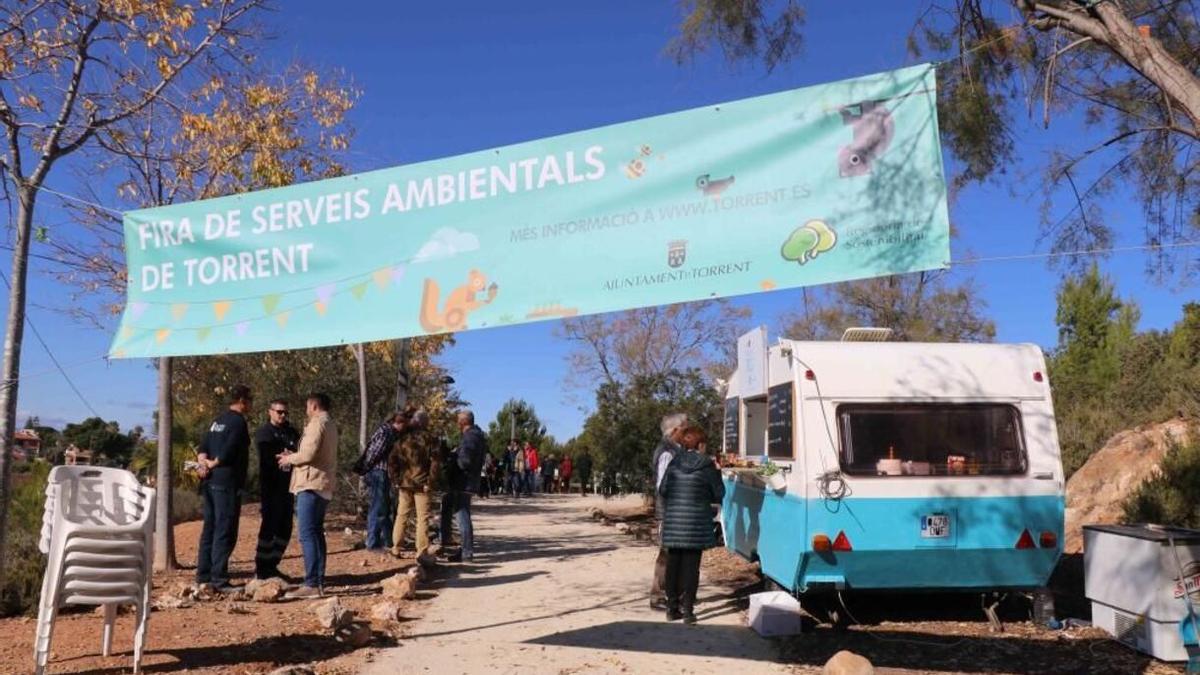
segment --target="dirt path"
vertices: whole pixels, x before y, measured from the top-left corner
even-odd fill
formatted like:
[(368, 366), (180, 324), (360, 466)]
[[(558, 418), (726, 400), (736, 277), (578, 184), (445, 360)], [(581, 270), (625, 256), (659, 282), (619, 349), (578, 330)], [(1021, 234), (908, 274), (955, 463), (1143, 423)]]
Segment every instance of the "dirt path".
[(410, 625), (399, 647), (379, 652), (364, 673), (582, 673), (782, 673), (788, 670), (776, 662), (776, 648), (743, 625), (743, 616), (727, 588), (713, 587), (702, 580), (697, 612), (701, 622), (695, 626), (665, 622), (662, 613), (648, 609), (647, 585), (656, 549), (589, 519), (588, 509), (605, 504), (599, 498), (545, 496), (531, 500), (491, 499), (475, 506), (476, 555), (474, 563), (458, 566), (458, 573), (439, 583), (438, 596), (420, 620)]

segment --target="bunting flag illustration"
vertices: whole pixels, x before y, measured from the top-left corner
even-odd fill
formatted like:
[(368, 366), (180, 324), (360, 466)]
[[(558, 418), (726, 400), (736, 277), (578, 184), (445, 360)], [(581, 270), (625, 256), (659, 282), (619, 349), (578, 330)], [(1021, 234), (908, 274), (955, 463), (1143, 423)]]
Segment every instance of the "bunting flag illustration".
[(262, 298), (262, 304), (264, 309), (267, 314), (273, 314), (281, 299), (281, 295), (277, 294), (270, 294)]
[(402, 264), (393, 267), (391, 275), (392, 279), (396, 284), (402, 281), (406, 273), (406, 266)]
[(249, 326), (249, 322), (243, 321), (236, 324), (235, 331), (238, 336), (245, 336), (248, 330)]
[(136, 301), (129, 304), (130, 317), (136, 321), (143, 315), (148, 306), (148, 304), (144, 302), (138, 302)]
[(211, 332), (211, 327), (202, 327), (197, 330), (197, 340), (201, 342), (206, 341), (209, 336)]
[(171, 312), (173, 319), (177, 322), (181, 320), (186, 314), (189, 307), (188, 303), (176, 303), (171, 305)]
[(350, 288), (353, 297), (357, 300), (362, 300), (367, 290), (370, 282), (364, 281)]
[(373, 278), (377, 286), (382, 290), (386, 289), (392, 280), (392, 268), (383, 268), (373, 273)]
[(280, 328), (286, 328), (286, 326), (290, 317), (290, 311), (285, 311), (275, 316), (276, 321)]
[(163, 328), (156, 331), (155, 338), (156, 342), (160, 344), (166, 341), (170, 334), (172, 330)]
[(212, 308), (217, 321), (223, 321), (231, 306), (233, 304), (229, 301), (219, 301), (213, 303)]

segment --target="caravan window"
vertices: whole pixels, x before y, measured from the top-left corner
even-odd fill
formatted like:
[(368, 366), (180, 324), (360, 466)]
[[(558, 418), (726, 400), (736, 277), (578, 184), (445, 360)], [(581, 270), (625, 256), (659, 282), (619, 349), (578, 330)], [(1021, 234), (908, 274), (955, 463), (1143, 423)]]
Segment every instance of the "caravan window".
[(1015, 406), (1000, 404), (847, 404), (838, 407), (842, 470), (852, 475), (891, 476), (950, 475), (1013, 475), (1026, 473), (1027, 461), (1019, 412)]

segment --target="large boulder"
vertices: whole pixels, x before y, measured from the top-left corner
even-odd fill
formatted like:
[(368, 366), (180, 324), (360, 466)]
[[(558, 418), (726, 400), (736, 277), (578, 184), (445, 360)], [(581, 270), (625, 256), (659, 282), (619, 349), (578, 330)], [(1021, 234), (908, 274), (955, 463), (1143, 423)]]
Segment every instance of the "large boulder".
[(823, 675), (874, 675), (874, 669), (872, 663), (866, 658), (852, 652), (844, 650), (838, 652), (826, 662), (822, 671)]
[(401, 616), (401, 605), (394, 601), (382, 601), (372, 606), (371, 611), (371, 618), (383, 622), (389, 622), (398, 621)]
[(337, 629), (334, 634), (337, 641), (355, 648), (359, 648), (364, 647), (370, 643), (373, 637), (372, 631), (369, 625), (361, 622), (354, 622)]
[(1182, 419), (1175, 419), (1164, 423), (1141, 426), (1116, 434), (1071, 477), (1067, 484), (1065, 554), (1081, 553), (1083, 547), (1082, 526), (1093, 524), (1111, 524), (1121, 522), (1123, 504), (1141, 483), (1158, 471), (1163, 457), (1174, 443), (1187, 443), (1190, 421)]

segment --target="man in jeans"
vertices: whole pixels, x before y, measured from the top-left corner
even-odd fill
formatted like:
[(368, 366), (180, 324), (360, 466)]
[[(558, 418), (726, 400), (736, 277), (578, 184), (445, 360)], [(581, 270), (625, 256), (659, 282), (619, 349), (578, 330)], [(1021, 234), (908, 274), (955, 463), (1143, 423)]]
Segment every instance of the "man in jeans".
[(211, 585), (217, 592), (226, 593), (238, 590), (229, 583), (228, 562), (237, 540), (241, 501), (240, 496), (247, 473), (250, 436), (245, 416), (252, 403), (251, 391), (246, 385), (236, 385), (230, 391), (229, 408), (215, 419), (203, 438), (198, 456), (199, 473), (201, 480), (200, 489), (203, 501), (203, 527), (199, 545), (196, 573), (196, 583)]
[(275, 399), (270, 402), (268, 409), (269, 420), (256, 430), (254, 440), (259, 457), (259, 475), (261, 506), (261, 520), (255, 560), (255, 578), (262, 579), (282, 576), (278, 568), (291, 537), (294, 511), (294, 499), (290, 491), (290, 473), (279, 467), (276, 458), (278, 454), (296, 451), (300, 433), (288, 421), (288, 405), (285, 399)]
[(461, 435), (460, 445), (449, 455), (449, 488), (443, 499), (441, 512), (440, 535), (443, 546), (450, 540), (451, 520), (450, 515), (454, 514), (458, 521), (462, 545), (460, 552), (449, 557), (450, 562), (469, 561), (473, 560), (473, 528), (470, 509), (472, 495), (480, 489), (481, 470), (487, 447), (486, 439), (481, 429), (477, 426), (472, 411), (458, 413), (457, 422)]
[(338, 433), (336, 426), (330, 415), (330, 398), (322, 393), (309, 394), (306, 401), (307, 420), (297, 452), (279, 454), (276, 458), (281, 469), (291, 468), (290, 490), (295, 495), (299, 533), (305, 564), (305, 575), (303, 586), (288, 593), (287, 598), (311, 598), (322, 596), (326, 558), (326, 545), (324, 522), (327, 507), (331, 499), (336, 476)]
[(370, 551), (383, 554), (392, 547), (393, 510), (391, 498), (391, 486), (387, 472), (387, 461), (397, 441), (405, 431), (411, 412), (396, 412), (374, 432), (356, 466), (356, 470), (363, 474), (370, 498), (367, 523), (366, 548)]

